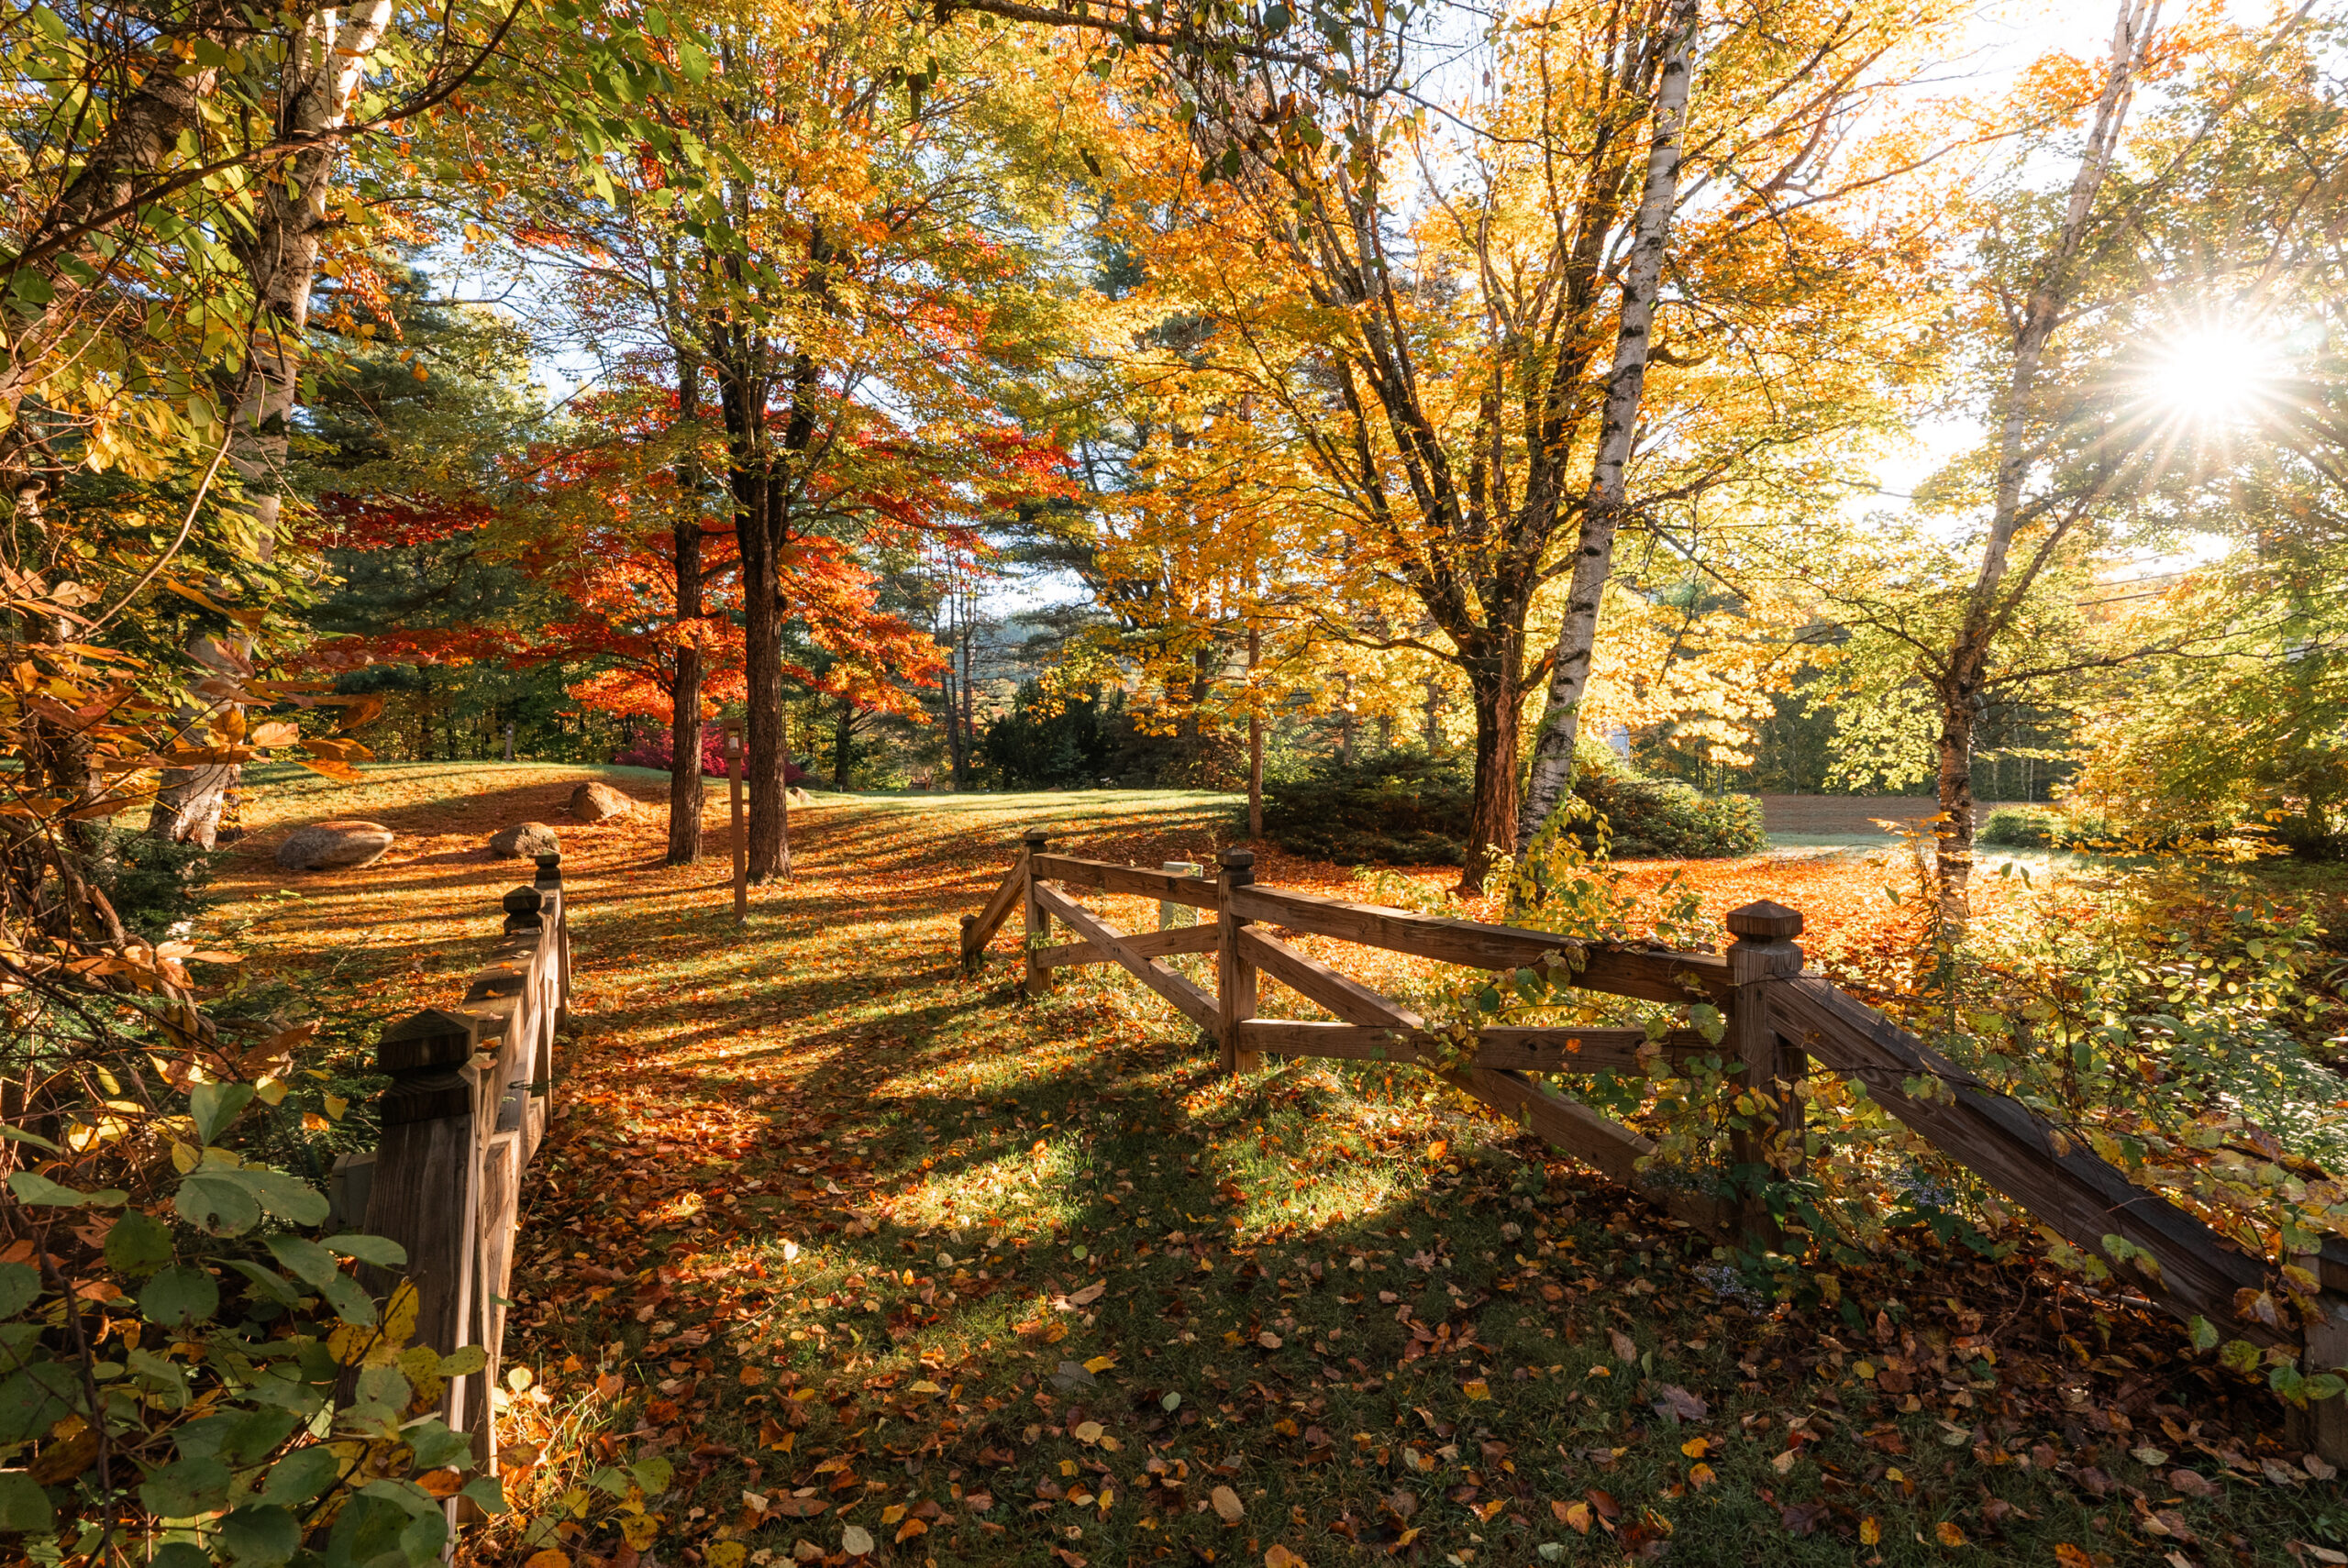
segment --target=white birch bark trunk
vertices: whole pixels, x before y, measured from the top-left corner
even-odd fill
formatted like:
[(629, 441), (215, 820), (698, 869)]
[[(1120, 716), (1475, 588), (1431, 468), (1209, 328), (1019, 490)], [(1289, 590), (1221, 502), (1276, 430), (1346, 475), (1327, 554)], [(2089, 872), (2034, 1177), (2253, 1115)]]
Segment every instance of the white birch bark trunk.
[[(280, 523), (292, 414), (297, 399), (309, 305), (339, 149), (333, 141), (310, 144), (259, 182), (254, 230), (246, 251), (246, 270), (258, 308), (244, 394), (236, 411), (228, 460), (241, 479), (250, 508), (251, 547), (263, 562), (272, 557)], [(393, 0), (364, 0), (348, 10), (327, 6), (309, 14), (288, 58), (281, 83), (279, 133), (301, 140), (342, 125), (393, 17)], [(227, 797), (240, 776), (238, 765), (218, 763), (166, 770), (150, 815), (150, 834), (213, 847)], [(244, 667), (249, 640), (239, 635), (232, 647), (188, 648), (191, 661), (216, 669)], [(181, 741), (198, 744), (222, 705), (192, 703), (181, 712)]]
[(1515, 847), (1523, 852), (1571, 788), (1582, 700), (1587, 691), (1600, 613), (1625, 497), (1625, 474), (1638, 421), (1651, 347), (1653, 318), (1678, 192), (1699, 9), (1698, 0), (1678, 0), (1672, 9), (1667, 53), (1658, 75), (1651, 146), (1641, 201), (1634, 215), (1633, 247), (1625, 269), (1615, 351), (1610, 371), (1600, 438), (1586, 498), (1568, 596), (1556, 647), (1547, 701), (1519, 812)]

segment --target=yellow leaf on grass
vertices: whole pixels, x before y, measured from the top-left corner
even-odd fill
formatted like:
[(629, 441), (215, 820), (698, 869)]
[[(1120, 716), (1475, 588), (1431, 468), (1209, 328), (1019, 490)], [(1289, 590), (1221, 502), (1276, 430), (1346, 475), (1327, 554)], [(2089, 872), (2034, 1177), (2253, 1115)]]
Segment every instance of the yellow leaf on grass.
[(551, 1548), (539, 1551), (525, 1561), (524, 1568), (571, 1568), (570, 1559), (562, 1551)]
[(1951, 1547), (1958, 1547), (1966, 1544), (1966, 1537), (1961, 1528), (1952, 1521), (1943, 1520), (1937, 1524), (1935, 1533), (1941, 1544)]
[(1086, 1370), (1097, 1374), (1111, 1369), (1117, 1364), (1117, 1358), (1111, 1354), (1102, 1354), (1088, 1359), (1083, 1364)]
[(907, 1518), (895, 1534), (894, 1540), (901, 1543), (914, 1537), (925, 1533), (929, 1528), (925, 1521), (918, 1518)]
[(1710, 1440), (1700, 1436), (1689, 1440), (1681, 1445), (1681, 1451), (1688, 1458), (1700, 1460), (1705, 1457), (1710, 1446)]
[(622, 1522), (621, 1530), (623, 1537), (630, 1547), (640, 1553), (648, 1549), (658, 1533), (658, 1522), (652, 1516), (638, 1514), (626, 1517)]
[(1488, 1383), (1483, 1379), (1469, 1380), (1463, 1385), (1463, 1391), (1471, 1401), (1490, 1399), (1490, 1391)]
[(1880, 1522), (1871, 1515), (1863, 1518), (1859, 1527), (1859, 1540), (1862, 1544), (1871, 1546), (1879, 1544), (1882, 1535)]
[(1244, 1516), (1244, 1506), (1235, 1492), (1227, 1485), (1218, 1485), (1213, 1489), (1210, 1499), (1213, 1511), (1227, 1523), (1237, 1523)]
[(1689, 1483), (1699, 1489), (1711, 1483), (1716, 1477), (1715, 1472), (1707, 1464), (1700, 1463), (1693, 1466), (1689, 1476)]
[(1089, 1445), (1098, 1442), (1102, 1434), (1103, 1429), (1098, 1421), (1086, 1420), (1075, 1427), (1069, 1434), (1080, 1442)]
[(907, 1507), (902, 1504), (894, 1504), (884, 1507), (881, 1513), (880, 1521), (883, 1526), (893, 1525), (906, 1516)]
[(2060, 1543), (2054, 1549), (2054, 1553), (2059, 1568), (2093, 1568), (2093, 1561), (2088, 1552), (2078, 1546), (2068, 1543)]
[(707, 1568), (741, 1568), (747, 1556), (747, 1549), (738, 1541), (726, 1540), (714, 1543), (703, 1550), (703, 1562)]
[(1592, 1517), (1589, 1505), (1581, 1500), (1569, 1503), (1552, 1503), (1553, 1511), (1559, 1519), (1578, 1533), (1587, 1535), (1590, 1528)]
[(1307, 1568), (1305, 1561), (1284, 1546), (1277, 1543), (1267, 1551), (1265, 1558), (1266, 1568)]

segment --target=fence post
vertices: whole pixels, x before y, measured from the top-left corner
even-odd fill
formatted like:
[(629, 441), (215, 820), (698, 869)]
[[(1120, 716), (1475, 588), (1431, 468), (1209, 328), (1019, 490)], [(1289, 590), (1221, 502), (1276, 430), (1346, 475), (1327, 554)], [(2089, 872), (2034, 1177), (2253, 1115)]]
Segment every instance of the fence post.
[[(1781, 1040), (1771, 1014), (1770, 985), (1777, 979), (1800, 975), (1804, 955), (1793, 940), (1803, 930), (1803, 917), (1796, 911), (1766, 899), (1729, 911), (1724, 922), (1736, 938), (1727, 954), (1733, 992), (1726, 1043), (1744, 1067), (1735, 1088), (1755, 1107), (1744, 1130), (1732, 1134), (1732, 1161), (1749, 1175), (1770, 1165), (1771, 1154), (1790, 1142), (1793, 1160), (1799, 1161), (1804, 1118), (1799, 1088), (1807, 1069), (1803, 1052)], [(1741, 1226), (1745, 1244), (1756, 1250), (1773, 1250), (1782, 1243), (1782, 1233), (1761, 1194), (1752, 1191), (1741, 1197)]]
[(1257, 968), (1241, 954), (1237, 933), (1246, 922), (1231, 910), (1231, 894), (1253, 882), (1254, 853), (1244, 849), (1225, 849), (1220, 853), (1217, 889), (1218, 1027), (1221, 1070), (1227, 1074), (1253, 1070), (1261, 1063), (1258, 1054), (1238, 1049), (1239, 1023), (1256, 1016), (1257, 999)]
[[(474, 1319), (477, 1181), (482, 1152), (474, 1057), (482, 1021), (461, 1013), (428, 1009), (388, 1026), (379, 1038), (375, 1066), (393, 1079), (378, 1102), (382, 1130), (366, 1216), (366, 1230), (399, 1243), (406, 1253), (405, 1267), (371, 1278), (371, 1288), (387, 1291), (403, 1273), (418, 1293), (415, 1340), (445, 1355), (460, 1347)], [(449, 1380), (445, 1418), (452, 1428), (463, 1430), (471, 1400), (462, 1376)]]
[(1042, 995), (1052, 985), (1052, 971), (1039, 961), (1038, 952), (1049, 930), (1049, 917), (1036, 898), (1035, 857), (1044, 853), (1050, 840), (1047, 830), (1033, 827), (1024, 832), (1020, 868), (1023, 883), (1025, 946), (1023, 988), (1030, 997)]

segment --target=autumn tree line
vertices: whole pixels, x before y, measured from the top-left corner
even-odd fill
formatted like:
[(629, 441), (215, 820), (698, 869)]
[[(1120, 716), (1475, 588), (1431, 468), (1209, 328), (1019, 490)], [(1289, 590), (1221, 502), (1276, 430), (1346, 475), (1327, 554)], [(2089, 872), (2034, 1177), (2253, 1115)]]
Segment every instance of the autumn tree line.
[[(105, 818), (143, 802), (153, 836), (208, 846), (258, 757), (344, 772), (385, 734), (407, 751), (492, 755), (519, 720), (586, 755), (666, 730), (673, 859), (698, 856), (706, 722), (744, 721), (754, 877), (781, 871), (783, 773), (891, 721), (926, 726), (966, 781), (1001, 711), (1006, 652), (1038, 721), (1090, 699), (1256, 796), (1276, 731), (1455, 750), (1473, 774), (1468, 881), (1543, 833), (1596, 740), (1720, 782), (1775, 724), (1807, 721), (1844, 787), (1936, 788), (1944, 900), (1961, 909), (1983, 763), (2062, 766), (2103, 815), (2194, 832), (2288, 820), (2309, 844), (2339, 836), (2336, 662), (2342, 122), (2339, 19), (2310, 5), (2226, 18), (2127, 0), (2094, 43), (1979, 68), (1973, 8), (1933, 0), (1200, 9), (955, 4), (920, 17), (857, 4), (351, 8), (13, 6), (3, 32), (15, 64), (0, 467), (6, 469), (10, 909), (45, 929), (106, 930), (72, 868)], [(1076, 588), (1081, 602), (1002, 627), (999, 591), (1019, 578)], [(1877, 489), (1922, 432), (1939, 462), (1907, 495)]]

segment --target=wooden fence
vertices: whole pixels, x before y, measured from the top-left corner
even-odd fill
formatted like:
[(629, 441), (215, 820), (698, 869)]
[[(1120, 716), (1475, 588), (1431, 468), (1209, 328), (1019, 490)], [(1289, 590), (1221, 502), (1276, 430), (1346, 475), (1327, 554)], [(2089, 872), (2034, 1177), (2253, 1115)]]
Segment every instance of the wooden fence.
[[(548, 1124), (556, 1036), (565, 1018), (572, 975), (559, 854), (538, 856), (535, 880), (504, 893), (502, 938), (457, 1006), (417, 1012), (387, 1026), (379, 1036), (376, 1067), (393, 1080), (379, 1099), (381, 1136), (377, 1151), (338, 1162), (334, 1197), (343, 1215), (406, 1249), (405, 1277), (419, 1293), (415, 1341), (444, 1353), (478, 1343), (488, 1356), (482, 1373), (449, 1379), (445, 1418), (452, 1428), (473, 1434), (475, 1455), (489, 1474), (496, 1467), (492, 1395), (501, 1377), (501, 1349), (522, 1179)], [(379, 1293), (392, 1288), (396, 1277), (378, 1275), (369, 1281)]]
[[(1584, 990), (1667, 1003), (1709, 1002), (1724, 1015), (1727, 1032), (1716, 1045), (1692, 1029), (1668, 1032), (1658, 1043), (1669, 1057), (1719, 1054), (1755, 1113), (1732, 1118), (1732, 1164), (1800, 1174), (1805, 1077), (1820, 1069), (1861, 1082), (1872, 1100), (2077, 1247), (2110, 1261), (2115, 1250), (2154, 1264), (2112, 1263), (2120, 1279), (2178, 1318), (2204, 1317), (2228, 1338), (2297, 1348), (2308, 1373), (2348, 1364), (2348, 1249), (2334, 1242), (2297, 1262), (2319, 1279), (2320, 1294), (2297, 1297), (2305, 1328), (2294, 1334), (2238, 1314), (2254, 1295), (2281, 1292), (2276, 1269), (2108, 1164), (2010, 1097), (1998, 1093), (1867, 1006), (1804, 969), (1800, 912), (1765, 900), (1726, 915), (1734, 941), (1724, 954), (1586, 943), (1531, 930), (1431, 916), (1256, 884), (1251, 852), (1225, 850), (1213, 880), (1052, 855), (1046, 834), (1030, 830), (1010, 872), (979, 914), (962, 916), (961, 956), (973, 969), (1014, 906), (1024, 910), (1024, 988), (1035, 995), (1049, 988), (1057, 968), (1116, 963), (1215, 1039), (1225, 1070), (1252, 1069), (1261, 1055), (1411, 1061), (1434, 1055), (1435, 1037), (1414, 1012), (1289, 944), (1277, 933), (1309, 933), (1484, 971), (1549, 970)], [(1643, 1069), (1649, 1036), (1640, 1028), (1486, 1027), (1476, 1035), (1468, 1063), (1442, 1072), (1450, 1082), (1685, 1221), (1757, 1248), (1779, 1241), (1764, 1200), (1727, 1196), (1733, 1184), (1638, 1168), (1656, 1145), (1644, 1135), (1543, 1086), (1527, 1075)], [(1078, 901), (1076, 890), (1137, 896), (1213, 911), (1213, 922), (1128, 935)], [(2348, 1397), (2332, 1397), (2294, 1413), (2303, 1439), (2332, 1463), (2348, 1462)], [(1257, 1017), (1259, 985), (1268, 977), (1332, 1015), (1304, 1021)], [(1186, 952), (1216, 955), (1214, 995), (1162, 961)], [(1055, 920), (1077, 939), (1053, 944)]]

